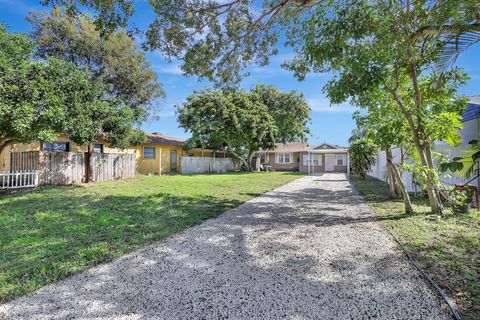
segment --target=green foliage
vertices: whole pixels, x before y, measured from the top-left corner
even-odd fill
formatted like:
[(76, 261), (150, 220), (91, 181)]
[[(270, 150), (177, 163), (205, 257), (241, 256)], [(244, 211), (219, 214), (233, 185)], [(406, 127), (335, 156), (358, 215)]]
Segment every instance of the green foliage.
[(55, 8), (49, 13), (31, 13), (28, 18), (33, 28), (31, 35), (37, 45), (37, 55), (41, 58), (52, 56), (75, 64), (90, 75), (92, 80), (103, 84), (106, 97), (117, 97), (133, 110), (135, 116), (139, 121), (145, 119), (155, 100), (164, 96), (161, 86), (157, 81), (157, 76), (151, 69), (151, 64), (146, 60), (144, 52), (138, 49), (134, 40), (124, 31), (114, 31), (104, 36), (98, 31), (92, 17), (87, 14), (71, 16), (59, 8)]
[(94, 22), (97, 30), (98, 30), (103, 34), (107, 34), (113, 32), (118, 27), (126, 27), (127, 25), (128, 18), (133, 15), (134, 11), (133, 0), (107, 0), (109, 1), (101, 0), (43, 0), (40, 2), (44, 5), (49, 5), (62, 7), (62, 6), (66, 7), (66, 12), (71, 16), (80, 14), (80, 7), (87, 7), (92, 9), (98, 13)]
[(350, 163), (354, 173), (358, 174), (364, 178), (366, 177), (366, 172), (370, 170), (372, 166), (374, 166), (376, 162), (376, 155), (378, 151), (377, 147), (370, 139), (366, 138), (362, 138), (351, 142), (349, 149), (350, 159)]
[(249, 167), (248, 160), (257, 149), (273, 149), (276, 142), (304, 141), (309, 130), (306, 126), (309, 120), (310, 109), (303, 96), (293, 92), (283, 93), (270, 86), (257, 86), (250, 93), (240, 90), (233, 89), (225, 90), (204, 90), (196, 92), (187, 99), (183, 106), (178, 109), (178, 121), (180, 125), (191, 133), (192, 137), (189, 141), (189, 146), (205, 146), (222, 150), (226, 148), (239, 160)]
[(452, 158), (451, 161), (445, 162), (440, 163), (439, 168), (440, 172), (446, 172), (448, 171), (470, 178), (478, 168), (478, 164), (480, 159), (480, 147), (477, 140), (469, 141), (470, 148), (463, 151), (464, 155), (462, 156)]
[(138, 138), (139, 133), (132, 130), (135, 117), (131, 109), (127, 107), (121, 100), (100, 98), (106, 96), (101, 85), (92, 81), (76, 66), (70, 63), (49, 57), (44, 61), (34, 60), (34, 45), (27, 37), (21, 34), (11, 34), (7, 32), (5, 26), (0, 26), (0, 150), (12, 143), (29, 143), (33, 141), (47, 142), (56, 139), (60, 133), (65, 133), (75, 142), (79, 144), (87, 144), (93, 142), (102, 135), (115, 146), (122, 148), (128, 147), (132, 134)]
[(299, 141), (306, 141), (307, 137), (310, 133), (308, 125), (310, 120), (310, 108), (304, 96), (296, 91), (282, 92), (270, 85), (258, 85), (251, 90), (250, 94), (258, 96), (260, 100), (267, 108), (268, 112), (273, 118), (278, 130), (276, 138), (276, 142), (280, 142), (285, 143)]

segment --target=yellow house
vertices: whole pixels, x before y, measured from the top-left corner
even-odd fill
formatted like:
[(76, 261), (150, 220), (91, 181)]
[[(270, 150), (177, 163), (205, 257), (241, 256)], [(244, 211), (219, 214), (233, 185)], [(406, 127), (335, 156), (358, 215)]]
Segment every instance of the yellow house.
[[(108, 143), (101, 140), (94, 144), (94, 152), (103, 153), (132, 153), (136, 154), (136, 162), (137, 171), (142, 174), (152, 174), (157, 175), (169, 173), (181, 173), (181, 156), (207, 157), (224, 158), (228, 156), (225, 152), (220, 152), (209, 149), (196, 148), (186, 151), (184, 149), (186, 139), (167, 136), (157, 133), (147, 134), (147, 141), (137, 146), (132, 146), (125, 150), (110, 147)], [(10, 171), (10, 152), (16, 152), (43, 151), (52, 152), (88, 152), (88, 146), (77, 145), (73, 142), (65, 135), (60, 135), (53, 143), (47, 143), (35, 142), (28, 144), (16, 144), (6, 148), (0, 155), (0, 171)]]
[[(54, 142), (50, 143), (33, 142), (29, 144), (14, 144), (5, 148), (0, 155), (0, 171), (10, 171), (10, 153), (13, 152), (47, 151), (66, 152), (88, 152), (88, 147), (86, 146), (78, 145), (70, 140), (66, 135), (62, 134)], [(94, 152), (105, 153), (135, 153), (136, 149), (132, 147), (124, 150), (111, 147), (107, 142), (100, 140), (94, 144)]]
[(184, 151), (183, 147), (185, 143), (185, 139), (166, 136), (158, 133), (154, 133), (150, 134), (147, 134), (147, 141), (138, 146), (134, 147), (137, 154), (137, 169), (139, 173), (146, 174), (160, 174), (181, 172), (180, 161), (181, 157), (184, 155)]

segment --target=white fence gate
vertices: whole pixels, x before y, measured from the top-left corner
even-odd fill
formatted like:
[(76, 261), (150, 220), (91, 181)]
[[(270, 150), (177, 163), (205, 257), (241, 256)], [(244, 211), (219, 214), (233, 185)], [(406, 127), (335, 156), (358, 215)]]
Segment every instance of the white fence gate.
[(22, 188), (37, 187), (39, 184), (39, 171), (19, 171), (17, 172), (0, 172), (0, 189), (17, 189)]
[(199, 157), (181, 157), (181, 174), (189, 174), (212, 173), (223, 173), (227, 172), (234, 171), (235, 166), (233, 160), (230, 158), (221, 158)]

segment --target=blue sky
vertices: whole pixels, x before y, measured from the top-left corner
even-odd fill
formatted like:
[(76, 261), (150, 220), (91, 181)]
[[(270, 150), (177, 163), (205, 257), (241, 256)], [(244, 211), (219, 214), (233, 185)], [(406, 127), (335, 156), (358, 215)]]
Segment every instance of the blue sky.
[[(291, 50), (280, 45), (279, 47), (280, 55), (273, 57), (270, 65), (263, 68), (252, 68), (251, 75), (242, 82), (241, 86), (247, 89), (258, 83), (271, 84), (284, 91), (296, 90), (304, 94), (312, 109), (310, 128), (312, 132), (309, 142), (313, 144), (324, 142), (345, 145), (352, 129), (356, 126), (352, 118), (353, 108), (347, 104), (331, 106), (328, 99), (322, 92), (322, 88), (329, 78), (329, 74), (318, 74), (307, 76), (306, 80), (302, 82), (297, 81), (290, 72), (283, 70), (280, 66), (285, 59), (291, 57)], [(158, 76), (158, 80), (162, 83), (167, 94), (166, 99), (158, 102), (160, 119), (147, 121), (142, 127), (146, 132), (158, 132), (168, 135), (187, 138), (189, 134), (177, 126), (174, 106), (181, 103), (194, 91), (211, 85), (205, 81), (200, 82), (194, 77), (188, 78), (182, 75), (178, 62), (167, 62), (159, 51), (146, 54)], [(7, 23), (10, 32), (29, 32), (30, 26), (24, 19), (30, 10), (48, 11), (50, 9), (39, 5), (40, 0), (0, 0), (0, 21)], [(478, 62), (480, 55), (480, 48), (478, 44), (461, 57), (457, 64), (465, 69), (471, 78), (467, 85), (460, 90), (463, 95), (480, 95), (480, 66)], [(136, 5), (136, 12), (132, 19), (133, 24), (144, 31), (155, 16), (146, 1), (138, 1)]]

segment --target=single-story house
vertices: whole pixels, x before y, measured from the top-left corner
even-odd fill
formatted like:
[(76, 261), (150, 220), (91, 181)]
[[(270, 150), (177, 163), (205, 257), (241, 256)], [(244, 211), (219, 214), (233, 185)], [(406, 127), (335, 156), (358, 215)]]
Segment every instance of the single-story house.
[(277, 171), (296, 171), (308, 173), (337, 172), (349, 173), (349, 165), (348, 148), (343, 147), (336, 145), (327, 143), (323, 143), (317, 146), (311, 146), (306, 143), (292, 143), (284, 144), (280, 143), (272, 150), (260, 150), (255, 153), (252, 164), (256, 168), (258, 163), (265, 168), (270, 167)]
[(151, 134), (147, 134), (147, 140), (140, 145), (133, 147), (134, 151), (137, 155), (137, 171), (143, 174), (159, 174), (180, 172), (180, 160), (184, 153), (184, 149), (183, 149), (186, 139), (167, 136), (155, 132)]
[[(70, 140), (66, 135), (62, 134), (54, 142), (50, 143), (33, 142), (29, 144), (14, 144), (6, 147), (0, 155), (0, 171), (4, 171), (7, 172), (11, 170), (11, 152), (32, 152), (36, 151), (59, 152), (88, 152), (88, 147), (86, 146), (78, 145)], [(93, 145), (94, 152), (103, 153), (135, 153), (135, 148), (129, 148), (126, 150), (121, 150), (117, 148), (113, 148), (105, 141), (100, 140)]]

